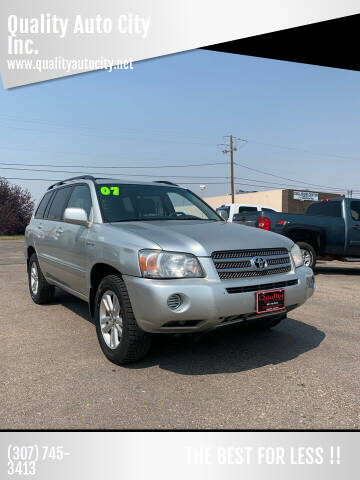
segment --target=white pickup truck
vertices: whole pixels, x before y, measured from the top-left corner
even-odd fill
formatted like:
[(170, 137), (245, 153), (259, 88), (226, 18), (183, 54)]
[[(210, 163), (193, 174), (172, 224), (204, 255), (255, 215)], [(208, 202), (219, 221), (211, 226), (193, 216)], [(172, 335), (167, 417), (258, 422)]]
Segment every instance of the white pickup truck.
[(242, 213), (255, 213), (260, 211), (269, 212), (277, 212), (277, 210), (269, 207), (258, 205), (254, 205), (235, 203), (230, 204), (226, 204), (216, 208), (217, 213), (225, 220), (231, 223), (235, 214)]

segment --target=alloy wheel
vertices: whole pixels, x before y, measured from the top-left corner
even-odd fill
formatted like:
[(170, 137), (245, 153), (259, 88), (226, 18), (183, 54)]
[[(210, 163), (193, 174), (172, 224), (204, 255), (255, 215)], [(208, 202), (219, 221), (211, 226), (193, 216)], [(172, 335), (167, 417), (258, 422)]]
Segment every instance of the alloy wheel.
[(301, 251), (303, 259), (304, 265), (310, 267), (312, 264), (312, 255), (310, 251), (305, 249), (301, 249)]
[(39, 286), (39, 278), (37, 265), (34, 261), (31, 265), (30, 270), (30, 284), (33, 295), (37, 295)]
[(116, 349), (119, 345), (121, 341), (123, 328), (123, 321), (120, 304), (117, 296), (112, 290), (108, 290), (101, 297), (99, 313), (100, 319), (100, 326), (103, 338), (107, 346), (111, 349)]

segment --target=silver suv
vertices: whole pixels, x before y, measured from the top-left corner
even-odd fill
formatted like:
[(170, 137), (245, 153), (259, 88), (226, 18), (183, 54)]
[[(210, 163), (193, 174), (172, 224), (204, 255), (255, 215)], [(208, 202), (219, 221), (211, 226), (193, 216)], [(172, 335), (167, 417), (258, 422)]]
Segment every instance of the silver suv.
[(299, 248), (290, 240), (280, 235), (225, 221), (203, 201), (189, 190), (168, 182), (155, 182), (149, 183), (96, 178), (83, 175), (51, 185), (41, 200), (26, 230), (25, 254), (27, 261), (30, 294), (35, 303), (41, 304), (52, 301), (56, 286), (87, 302), (94, 321), (101, 348), (108, 359), (118, 364), (139, 360), (148, 352), (153, 333), (183, 333), (207, 331), (240, 322), (263, 328), (273, 327), (286, 317), (287, 312), (301, 305), (314, 293), (314, 271), (304, 266)]

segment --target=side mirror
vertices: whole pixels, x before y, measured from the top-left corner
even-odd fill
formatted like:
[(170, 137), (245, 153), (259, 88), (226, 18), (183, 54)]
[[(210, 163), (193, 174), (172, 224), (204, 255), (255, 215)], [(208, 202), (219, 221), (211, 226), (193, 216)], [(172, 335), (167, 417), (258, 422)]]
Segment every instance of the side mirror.
[(64, 212), (63, 218), (64, 222), (88, 227), (89, 223), (87, 215), (84, 209), (80, 208), (66, 208)]

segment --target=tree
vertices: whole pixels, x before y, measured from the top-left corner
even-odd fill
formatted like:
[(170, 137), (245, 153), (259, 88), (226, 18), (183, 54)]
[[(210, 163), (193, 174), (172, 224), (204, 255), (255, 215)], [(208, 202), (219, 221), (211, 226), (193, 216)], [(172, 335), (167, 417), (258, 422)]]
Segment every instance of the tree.
[(0, 177), (0, 235), (17, 235), (24, 234), (25, 229), (30, 220), (34, 207), (34, 203), (28, 190), (22, 188), (18, 185), (12, 185), (4, 178)]

